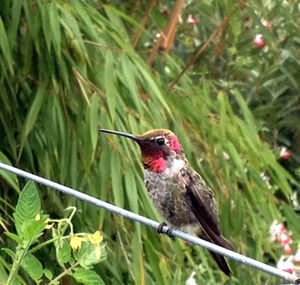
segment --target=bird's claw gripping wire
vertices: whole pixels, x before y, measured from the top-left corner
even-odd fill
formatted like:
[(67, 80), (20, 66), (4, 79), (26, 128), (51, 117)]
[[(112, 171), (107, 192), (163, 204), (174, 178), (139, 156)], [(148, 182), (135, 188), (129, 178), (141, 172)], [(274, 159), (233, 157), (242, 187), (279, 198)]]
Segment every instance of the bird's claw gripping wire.
[(159, 224), (157, 228), (157, 232), (159, 233), (163, 233), (167, 234), (170, 238), (173, 238), (174, 236), (172, 233), (173, 228), (172, 227), (168, 227), (168, 228), (164, 233), (163, 228), (164, 226), (168, 226), (167, 223), (163, 222)]

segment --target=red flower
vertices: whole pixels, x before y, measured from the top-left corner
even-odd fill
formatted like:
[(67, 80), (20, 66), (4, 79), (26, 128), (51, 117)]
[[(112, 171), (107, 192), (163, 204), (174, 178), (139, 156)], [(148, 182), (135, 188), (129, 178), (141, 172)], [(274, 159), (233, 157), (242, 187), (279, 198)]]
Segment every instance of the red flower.
[(291, 156), (291, 154), (287, 149), (287, 148), (283, 146), (281, 149), (280, 153), (280, 157), (284, 159), (289, 158), (287, 157)]
[(293, 256), (288, 257), (290, 258), (285, 259), (284, 255), (283, 257), (282, 255), (277, 264), (277, 268), (282, 270), (286, 272), (292, 273), (294, 270), (294, 264), (292, 262)]
[(291, 254), (293, 251), (289, 244), (285, 244), (284, 247), (284, 252), (287, 254)]
[(261, 20), (263, 26), (267, 28), (271, 28), (272, 26), (272, 24), (264, 19)]
[(263, 46), (265, 43), (265, 41), (262, 34), (256, 34), (255, 38), (254, 39), (254, 43), (258, 46)]
[(187, 21), (188, 24), (193, 24), (197, 23), (198, 20), (195, 18), (191, 16), (193, 15), (189, 15)]
[(283, 245), (287, 245), (291, 243), (291, 241), (292, 241), (290, 236), (288, 236), (285, 234), (281, 234), (280, 238), (281, 242)]

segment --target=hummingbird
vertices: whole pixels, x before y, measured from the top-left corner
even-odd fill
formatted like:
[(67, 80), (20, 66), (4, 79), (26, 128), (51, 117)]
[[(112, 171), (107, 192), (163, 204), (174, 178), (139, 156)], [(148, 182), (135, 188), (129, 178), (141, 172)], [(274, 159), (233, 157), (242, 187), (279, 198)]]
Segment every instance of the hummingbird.
[[(161, 232), (162, 226), (167, 225), (171, 228), (176, 228), (185, 231), (191, 232), (199, 237), (230, 250), (234, 250), (233, 246), (229, 240), (222, 236), (218, 217), (217, 204), (212, 189), (206, 184), (204, 180), (192, 167), (187, 160), (181, 145), (177, 137), (171, 130), (165, 129), (158, 129), (150, 130), (141, 135), (136, 135), (118, 131), (104, 129), (100, 129), (101, 132), (112, 134), (129, 138), (135, 141), (140, 146), (142, 160), (144, 168), (144, 178), (146, 187), (149, 195), (155, 206), (165, 220), (158, 228), (158, 232)], [(227, 276), (231, 277), (232, 273), (230, 268), (224, 256), (210, 251), (210, 253), (219, 267)]]

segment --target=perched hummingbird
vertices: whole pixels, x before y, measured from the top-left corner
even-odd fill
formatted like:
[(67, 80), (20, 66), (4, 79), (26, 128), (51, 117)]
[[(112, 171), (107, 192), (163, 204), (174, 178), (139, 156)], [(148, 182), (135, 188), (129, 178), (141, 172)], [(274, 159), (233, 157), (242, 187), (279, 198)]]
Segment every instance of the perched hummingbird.
[[(148, 131), (141, 135), (135, 135), (122, 132), (104, 129), (100, 129), (101, 132), (113, 134), (126, 137), (134, 140), (140, 146), (142, 159), (144, 167), (144, 175), (146, 187), (150, 197), (154, 204), (169, 226), (184, 230), (191, 231), (196, 235), (211, 242), (231, 250), (234, 250), (232, 243), (222, 236), (217, 211), (217, 206), (213, 192), (198, 173), (191, 167), (186, 158), (183, 150), (176, 135), (171, 131), (167, 129), (156, 129)], [(231, 276), (232, 272), (224, 256), (210, 252), (220, 268), (226, 275)], [(165, 226), (165, 223), (160, 224)]]

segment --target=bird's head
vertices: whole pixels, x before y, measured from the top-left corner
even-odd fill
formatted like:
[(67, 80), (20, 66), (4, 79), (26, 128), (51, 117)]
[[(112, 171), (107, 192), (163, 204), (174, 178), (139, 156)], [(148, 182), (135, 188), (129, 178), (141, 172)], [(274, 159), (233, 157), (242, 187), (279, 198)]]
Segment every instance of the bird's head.
[(116, 131), (104, 129), (100, 129), (99, 131), (126, 137), (132, 139), (138, 143), (140, 147), (143, 163), (145, 168), (151, 171), (158, 172), (163, 172), (166, 167), (165, 159), (172, 154), (181, 152), (182, 149), (177, 137), (173, 132), (167, 129), (158, 129), (150, 130), (145, 133), (141, 135), (135, 135), (127, 133)]

